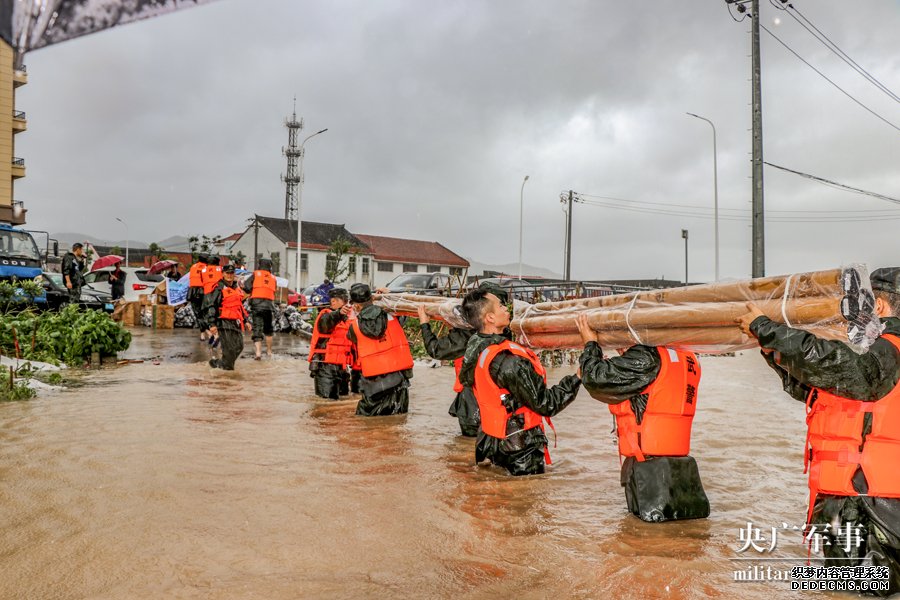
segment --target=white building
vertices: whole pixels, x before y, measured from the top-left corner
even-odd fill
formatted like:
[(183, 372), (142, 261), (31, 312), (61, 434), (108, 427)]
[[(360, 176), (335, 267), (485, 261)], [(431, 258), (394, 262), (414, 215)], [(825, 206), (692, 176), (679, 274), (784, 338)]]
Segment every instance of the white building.
[(335, 240), (342, 238), (352, 243), (351, 255), (344, 259), (349, 263), (350, 272), (348, 279), (340, 284), (346, 287), (357, 282), (372, 284), (372, 266), (374, 259), (365, 244), (348, 231), (343, 224), (333, 224), (302, 221), (301, 281), (298, 288), (295, 281), (297, 236), (296, 221), (277, 218), (256, 216), (255, 223), (250, 225), (233, 244), (231, 248), (232, 253), (242, 252), (248, 259), (248, 268), (255, 268), (254, 256), (271, 259), (275, 266), (274, 271), (280, 276), (288, 279), (290, 288), (301, 290), (310, 285), (321, 284), (325, 277), (326, 257), (329, 249)]
[[(343, 238), (352, 243), (350, 254), (344, 257), (349, 269), (348, 278), (337, 285), (347, 287), (358, 282), (367, 284), (374, 288), (384, 286), (400, 273), (444, 273), (450, 276), (460, 276), (464, 282), (469, 262), (437, 242), (358, 234), (352, 234), (344, 225), (303, 221), (302, 226), (301, 278), (299, 290), (322, 282), (325, 277), (328, 250), (335, 240)], [(231, 243), (230, 254), (241, 253), (248, 258), (247, 268), (255, 268), (254, 256), (273, 259), (276, 274), (289, 279), (289, 287), (297, 289), (295, 280), (296, 264), (296, 221), (279, 218), (255, 216), (255, 221)]]
[(400, 273), (444, 273), (450, 276), (458, 276), (464, 281), (469, 262), (437, 242), (378, 236), (363, 234), (355, 234), (357, 238), (367, 245), (374, 259), (373, 287), (383, 287)]

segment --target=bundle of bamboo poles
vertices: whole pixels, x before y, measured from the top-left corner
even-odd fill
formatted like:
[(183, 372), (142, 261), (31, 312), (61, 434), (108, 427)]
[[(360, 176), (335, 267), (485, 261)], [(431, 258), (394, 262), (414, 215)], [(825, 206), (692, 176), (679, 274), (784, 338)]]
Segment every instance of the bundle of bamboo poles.
[(583, 345), (576, 326), (576, 319), (583, 313), (604, 347), (621, 348), (636, 344), (663, 345), (712, 352), (730, 351), (754, 346), (757, 342), (740, 331), (735, 319), (747, 313), (747, 302), (754, 302), (770, 319), (813, 332), (818, 336), (866, 346), (866, 339), (860, 339), (858, 323), (872, 320), (873, 314), (854, 315), (854, 321), (848, 321), (841, 312), (846, 302), (863, 305), (858, 296), (872, 293), (859, 284), (867, 279), (863, 266), (739, 281), (527, 305), (518, 309), (511, 326), (519, 341), (533, 348), (574, 348)]
[(458, 298), (449, 298), (438, 296), (430, 296), (406, 293), (398, 293), (396, 294), (378, 294), (374, 296), (375, 304), (396, 315), (401, 316), (418, 317), (418, 306), (424, 306), (426, 314), (432, 319), (445, 322), (454, 328), (471, 329), (470, 325), (463, 319), (459, 311), (462, 301)]
[[(753, 347), (757, 342), (740, 331), (735, 319), (747, 313), (747, 302), (754, 302), (770, 319), (812, 332), (820, 337), (845, 341), (862, 351), (877, 335), (877, 317), (865, 297), (871, 298), (871, 289), (861, 283), (869, 280), (865, 268), (861, 265), (846, 268), (728, 282), (534, 304), (517, 301), (511, 327), (519, 342), (536, 349), (577, 348), (583, 344), (575, 322), (584, 313), (591, 328), (597, 332), (602, 346), (610, 348), (624, 348), (635, 344), (664, 345), (707, 352), (723, 352)], [(376, 297), (376, 303), (394, 314), (416, 317), (421, 304), (429, 317), (457, 328), (472, 328), (460, 316), (461, 299), (411, 294), (384, 294)], [(863, 307), (848, 319), (844, 315), (847, 306)]]

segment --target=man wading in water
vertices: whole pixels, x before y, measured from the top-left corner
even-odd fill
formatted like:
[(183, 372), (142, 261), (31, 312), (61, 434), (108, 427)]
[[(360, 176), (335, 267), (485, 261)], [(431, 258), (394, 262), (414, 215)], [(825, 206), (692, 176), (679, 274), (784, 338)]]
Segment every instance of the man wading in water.
[(781, 379), (786, 392), (807, 405), (807, 441), (804, 453), (809, 475), (810, 502), (807, 523), (825, 537), (823, 548), (829, 566), (886, 565), (890, 571), (890, 590), (879, 595), (900, 593), (900, 396), (900, 266), (874, 270), (869, 277), (875, 296), (875, 309), (884, 326), (882, 334), (864, 354), (858, 354), (843, 342), (820, 339), (812, 334), (777, 323), (766, 317), (754, 303), (747, 303), (749, 312), (738, 320), (743, 331), (757, 338), (764, 358)]
[(576, 322), (585, 345), (580, 361), (583, 385), (593, 398), (607, 404), (615, 418), (619, 455), (626, 457), (621, 467), (621, 482), (624, 487), (628, 509), (644, 521), (653, 522), (709, 517), (710, 506), (702, 486), (696, 461), (689, 455), (691, 426), (695, 410), (701, 373), (699, 361), (693, 353), (660, 346), (634, 345), (617, 357), (605, 358), (599, 343), (598, 334), (591, 329), (586, 315), (581, 315)]
[[(237, 284), (234, 265), (230, 264), (222, 268), (222, 278), (217, 285), (206, 297), (207, 305), (206, 321), (210, 324), (209, 331), (212, 336), (220, 336), (222, 351), (222, 359), (211, 359), (209, 363), (211, 367), (226, 370), (234, 370), (234, 364), (244, 347), (243, 332), (243, 327), (248, 315), (243, 305), (243, 293)], [(252, 330), (251, 324), (247, 322), (248, 329)]]
[(503, 334), (510, 321), (509, 313), (496, 295), (479, 289), (467, 294), (462, 305), (463, 316), (478, 332), (469, 339), (459, 379), (462, 385), (473, 386), (481, 415), (481, 428), (476, 444), (476, 463), (486, 460), (506, 469), (513, 475), (529, 475), (543, 473), (549, 458), (543, 424), (544, 419), (551, 425), (548, 418), (559, 413), (575, 399), (580, 385), (580, 378), (576, 375), (565, 376), (557, 385), (547, 388), (545, 370), (533, 352), (508, 340)]

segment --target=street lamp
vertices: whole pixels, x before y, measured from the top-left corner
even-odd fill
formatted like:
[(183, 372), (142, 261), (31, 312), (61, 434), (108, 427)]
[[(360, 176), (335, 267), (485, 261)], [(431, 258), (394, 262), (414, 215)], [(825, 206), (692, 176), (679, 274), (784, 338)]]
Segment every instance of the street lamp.
[(518, 279), (522, 281), (522, 271), (523, 249), (523, 224), (524, 188), (525, 184), (529, 179), (529, 175), (525, 175), (520, 190), (520, 215), (519, 248), (519, 258)]
[(712, 127), (713, 135), (714, 190), (714, 217), (715, 239), (715, 280), (718, 281), (720, 277), (719, 262), (719, 231), (718, 208), (717, 175), (717, 161), (716, 138), (716, 131), (713, 122), (705, 118), (693, 113), (688, 112), (685, 114), (707, 122)]
[(681, 229), (681, 235), (685, 242), (685, 284), (687, 287), (688, 283), (688, 241), (689, 233), (687, 229)]
[(116, 217), (115, 220), (121, 223), (125, 226), (126, 232), (126, 247), (125, 264), (126, 268), (129, 264), (129, 238), (128, 227), (126, 223), (120, 218)]
[(303, 160), (305, 155), (304, 146), (307, 141), (312, 138), (329, 130), (326, 128), (306, 137), (301, 144), (300, 151), (299, 178), (300, 176), (297, 204), (297, 246), (296, 269), (296, 277), (295, 286), (297, 293), (301, 292), (300, 280), (301, 268), (301, 239), (302, 217), (302, 194), (304, 178), (303, 165)]

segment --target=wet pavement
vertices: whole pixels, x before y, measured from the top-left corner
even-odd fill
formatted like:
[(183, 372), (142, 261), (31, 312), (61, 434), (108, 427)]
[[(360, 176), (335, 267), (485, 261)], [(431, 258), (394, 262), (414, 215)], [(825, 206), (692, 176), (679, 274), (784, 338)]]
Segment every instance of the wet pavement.
[[(304, 342), (288, 336), (278, 337), (275, 360), (253, 361), (249, 336), (235, 373), (209, 369), (206, 350), (191, 330), (154, 331), (137, 328), (132, 348), (121, 356), (146, 362), (78, 374), (79, 386), (26, 402), (0, 404), (0, 598), (566, 598), (814, 598), (827, 596), (790, 591), (787, 582), (749, 583), (735, 580), (734, 572), (805, 564), (807, 552), (793, 526), (803, 525), (807, 490), (803, 471), (804, 407), (786, 396), (758, 354), (705, 358), (692, 446), (713, 509), (710, 519), (659, 524), (645, 524), (626, 511), (608, 410), (582, 390), (574, 404), (554, 420), (559, 436), (548, 475), (514, 479), (493, 468), (473, 466), (474, 440), (460, 437), (456, 420), (446, 414), (452, 398), (453, 369), (416, 367), (408, 416), (356, 418), (354, 399), (331, 402), (315, 398), (306, 366)], [(773, 526), (780, 536), (773, 552), (739, 551), (748, 521), (760, 529), (768, 549)], [(553, 381), (575, 370), (571, 367), (550, 370)]]

